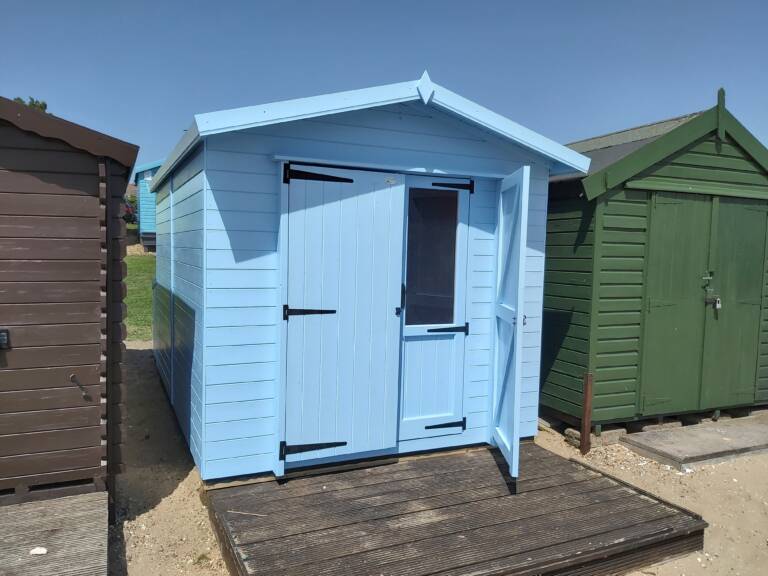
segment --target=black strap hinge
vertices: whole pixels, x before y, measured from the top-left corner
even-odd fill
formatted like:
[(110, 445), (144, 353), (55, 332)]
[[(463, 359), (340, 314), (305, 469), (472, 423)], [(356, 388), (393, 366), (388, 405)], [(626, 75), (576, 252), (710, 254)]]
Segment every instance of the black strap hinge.
[(430, 429), (439, 429), (448, 428), (461, 427), (464, 432), (466, 429), (466, 417), (463, 417), (461, 421), (457, 421), (438, 424), (430, 425), (425, 426), (425, 429), (429, 430)]
[(288, 445), (285, 441), (281, 441), (279, 448), (279, 460), (284, 461), (288, 455), (337, 447), (346, 446), (348, 442), (334, 442), (320, 443), (304, 444)]
[(291, 308), (286, 303), (283, 307), (283, 320), (288, 321), (290, 316), (299, 315), (312, 315), (335, 314), (337, 310), (325, 309), (309, 309), (295, 308)]
[(300, 170), (291, 167), (291, 163), (287, 162), (283, 164), (283, 183), (288, 184), (293, 179), (303, 180), (322, 181), (348, 183), (354, 183), (353, 179), (349, 178)]
[(427, 329), (427, 333), (458, 333), (462, 332), (466, 335), (469, 335), (469, 323), (466, 323), (462, 326), (454, 326), (437, 328)]

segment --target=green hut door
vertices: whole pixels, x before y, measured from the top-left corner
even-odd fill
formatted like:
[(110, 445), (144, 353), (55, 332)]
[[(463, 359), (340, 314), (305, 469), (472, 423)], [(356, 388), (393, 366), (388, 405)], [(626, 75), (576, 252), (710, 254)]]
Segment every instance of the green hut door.
[[(713, 197), (712, 202), (712, 222), (716, 224), (713, 229), (710, 254), (712, 280), (707, 289), (709, 305), (705, 306), (705, 321), (701, 400), (700, 408), (705, 409), (753, 403), (755, 399), (758, 344), (763, 281), (763, 269), (766, 229), (766, 208), (764, 204), (744, 199)], [(718, 297), (720, 308), (716, 307)]]
[(648, 415), (682, 412), (752, 403), (755, 397), (756, 370), (766, 228), (766, 208), (753, 201), (678, 193), (653, 193), (648, 262), (642, 384), (642, 413)]
[(651, 195), (652, 208), (646, 294), (646, 310), (642, 375), (642, 414), (660, 414), (689, 411), (697, 409), (701, 379), (704, 320), (703, 300), (708, 266), (710, 215), (709, 198), (691, 194), (659, 192)]

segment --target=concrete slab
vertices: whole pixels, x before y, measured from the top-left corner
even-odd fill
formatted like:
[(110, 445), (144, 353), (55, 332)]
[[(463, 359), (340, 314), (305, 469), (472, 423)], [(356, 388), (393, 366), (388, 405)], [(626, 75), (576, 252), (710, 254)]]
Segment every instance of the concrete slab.
[(738, 455), (760, 451), (768, 451), (768, 412), (753, 416), (670, 429), (655, 430), (622, 436), (621, 441), (633, 450), (641, 455), (682, 470), (729, 459)]
[[(602, 446), (607, 446), (619, 443), (622, 437), (626, 436), (627, 432), (626, 428), (615, 426), (617, 427), (605, 427), (599, 436), (595, 435), (594, 433), (590, 434), (590, 444), (592, 448)], [(564, 434), (566, 441), (576, 447), (580, 447), (581, 435), (580, 430), (572, 428), (566, 428)]]

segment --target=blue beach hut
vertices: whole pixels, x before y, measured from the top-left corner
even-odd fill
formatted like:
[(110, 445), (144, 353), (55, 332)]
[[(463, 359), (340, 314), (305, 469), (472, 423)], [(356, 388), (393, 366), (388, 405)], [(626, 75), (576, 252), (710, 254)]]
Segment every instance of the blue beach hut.
[(152, 179), (162, 164), (162, 160), (138, 165), (136, 166), (134, 174), (134, 183), (137, 188), (137, 215), (139, 240), (143, 246), (152, 249), (155, 245), (156, 230), (155, 229), (155, 199), (151, 189)]
[(285, 474), (290, 468), (483, 443), (498, 445), (516, 478), (520, 439), (536, 434), (548, 179), (553, 175), (585, 173), (589, 159), (436, 84), (424, 73), (420, 80), (198, 115), (153, 179), (157, 219), (157, 272), (154, 299), (154, 346), (158, 369), (203, 480), (260, 473)]

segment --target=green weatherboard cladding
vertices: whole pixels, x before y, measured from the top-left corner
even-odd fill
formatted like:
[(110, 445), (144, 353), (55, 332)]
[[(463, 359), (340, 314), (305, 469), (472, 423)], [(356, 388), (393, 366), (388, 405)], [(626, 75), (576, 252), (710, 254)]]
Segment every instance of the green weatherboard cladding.
[[(601, 165), (585, 179), (551, 181), (547, 230), (541, 397), (541, 406), (576, 419), (582, 418), (584, 374), (593, 373), (593, 422), (597, 424), (755, 404), (768, 402), (768, 151), (721, 105), (671, 124), (671, 130), (659, 135), (658, 124), (573, 145), (586, 155), (616, 156), (613, 162)], [(600, 150), (588, 147), (599, 141)]]

